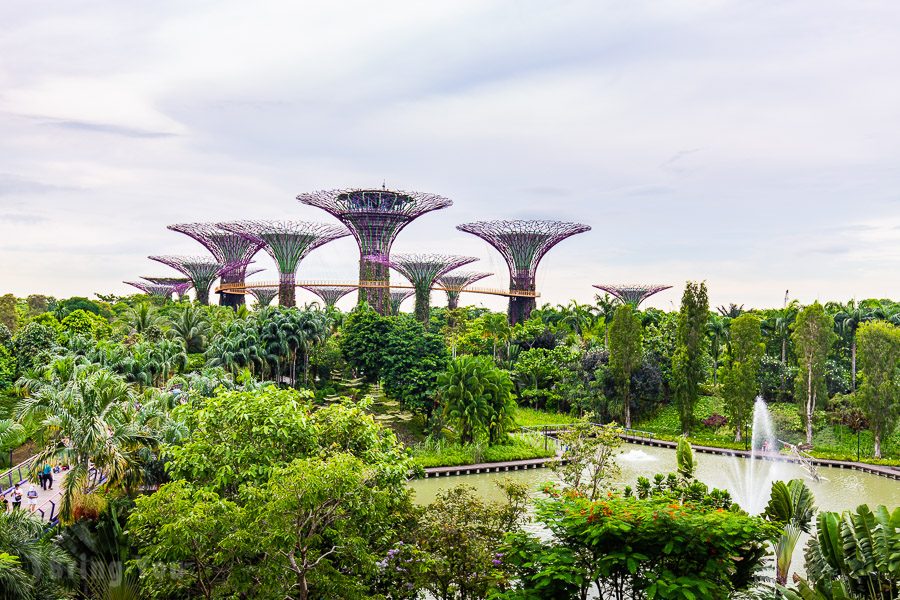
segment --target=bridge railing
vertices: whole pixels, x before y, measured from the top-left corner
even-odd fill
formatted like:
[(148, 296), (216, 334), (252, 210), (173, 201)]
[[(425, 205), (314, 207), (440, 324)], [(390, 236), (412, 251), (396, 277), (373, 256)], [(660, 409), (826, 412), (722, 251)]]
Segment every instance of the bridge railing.
[[(299, 281), (294, 284), (298, 287), (329, 287), (340, 286), (373, 289), (378, 288), (401, 289), (414, 289), (414, 286), (407, 284), (392, 284), (381, 281), (364, 280), (356, 282), (343, 282), (318, 280), (316, 281)], [(433, 285), (430, 290), (437, 291), (448, 291), (465, 292), (512, 297), (524, 297), (535, 298), (541, 296), (537, 291), (493, 288), (444, 286), (440, 285)], [(222, 283), (214, 289), (215, 293), (240, 294), (246, 294), (248, 288), (271, 288), (276, 289), (280, 287), (280, 282), (266, 281), (264, 282)]]

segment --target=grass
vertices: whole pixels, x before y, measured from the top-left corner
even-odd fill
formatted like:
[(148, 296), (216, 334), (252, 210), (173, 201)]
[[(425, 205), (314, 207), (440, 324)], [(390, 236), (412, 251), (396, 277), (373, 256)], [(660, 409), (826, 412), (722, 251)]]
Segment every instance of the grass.
[(551, 445), (545, 450), (543, 442), (534, 438), (522, 436), (510, 436), (508, 443), (493, 446), (465, 445), (454, 443), (426, 441), (411, 448), (415, 463), (423, 468), (443, 466), (456, 466), (483, 463), (489, 463), (552, 457), (556, 455), (555, 447)]
[(544, 425), (562, 425), (574, 422), (576, 418), (566, 414), (552, 412), (548, 412), (526, 407), (517, 407), (515, 414), (515, 422), (518, 427), (530, 427)]
[[(813, 450), (809, 452), (814, 457), (833, 460), (857, 461), (857, 436), (844, 427), (828, 424), (824, 412), (818, 412), (814, 420)], [(785, 403), (771, 403), (769, 408), (772, 415), (778, 439), (797, 444), (805, 442), (803, 423), (795, 404)], [(652, 432), (661, 439), (676, 440), (682, 434), (676, 406), (670, 404), (663, 407), (655, 414), (635, 424), (635, 429)], [(882, 442), (883, 459), (872, 459), (873, 438), (869, 430), (860, 433), (860, 461), (872, 464), (900, 466), (900, 428), (895, 433)], [(745, 449), (745, 443), (734, 443), (734, 430), (727, 426), (715, 430), (698, 424), (689, 439), (695, 444), (731, 449)], [(698, 402), (695, 413), (700, 422), (714, 413), (724, 414), (723, 399), (704, 395)]]

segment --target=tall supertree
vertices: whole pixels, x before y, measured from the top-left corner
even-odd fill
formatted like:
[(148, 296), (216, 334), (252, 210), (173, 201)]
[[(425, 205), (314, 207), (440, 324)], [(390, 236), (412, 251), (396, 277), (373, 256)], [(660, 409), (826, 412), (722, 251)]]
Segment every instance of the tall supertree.
[(390, 290), (390, 297), (391, 315), (399, 315), (401, 304), (408, 298), (415, 294), (415, 290), (411, 289)]
[(170, 301), (175, 290), (175, 286), (171, 285), (157, 284), (149, 282), (133, 281), (123, 281), (128, 285), (134, 287), (151, 296), (162, 298)]
[(381, 255), (367, 256), (366, 260), (388, 266), (396, 270), (411, 282), (415, 291), (415, 316), (427, 326), (430, 318), (430, 297), (431, 287), (438, 278), (457, 268), (478, 260), (476, 257), (433, 254), (399, 254), (391, 257)]
[(476, 222), (459, 225), (457, 229), (481, 237), (501, 253), (506, 261), (510, 272), (510, 296), (508, 314), (510, 324), (515, 324), (528, 318), (536, 305), (536, 272), (541, 259), (550, 249), (561, 241), (573, 235), (589, 231), (590, 227), (582, 224), (566, 222), (539, 220), (501, 220), (497, 221)]
[(302, 203), (323, 209), (338, 219), (348, 227), (356, 240), (360, 250), (360, 263), (359, 278), (360, 282), (373, 281), (385, 284), (371, 288), (359, 287), (359, 302), (367, 301), (380, 314), (388, 314), (390, 307), (389, 285), (390, 275), (387, 264), (364, 260), (366, 256), (390, 256), (391, 247), (399, 232), (412, 221), (425, 213), (451, 206), (452, 200), (433, 194), (382, 189), (349, 189), (345, 190), (326, 190), (297, 195), (297, 199)]
[(449, 310), (458, 308), (458, 302), (460, 294), (465, 288), (478, 281), (492, 275), (492, 273), (482, 272), (462, 271), (449, 273), (444, 275), (439, 278), (439, 282), (441, 286), (447, 294), (448, 306)]
[(270, 306), (272, 302), (278, 295), (278, 289), (274, 287), (256, 286), (251, 286), (246, 288), (246, 291), (253, 295), (256, 300), (259, 307), (265, 307)]
[(346, 285), (320, 286), (304, 285), (299, 286), (313, 293), (323, 300), (327, 307), (333, 307), (337, 301), (346, 295), (358, 289), (357, 286)]
[(637, 309), (644, 300), (657, 293), (671, 288), (673, 286), (657, 284), (595, 284), (594, 287), (610, 294), (624, 303), (628, 304)]
[(300, 262), (308, 253), (326, 243), (351, 234), (346, 228), (338, 225), (301, 221), (252, 221), (248, 220), (235, 222), (218, 224), (223, 228), (261, 244), (266, 251), (276, 262), (279, 272), (279, 302), (281, 306), (290, 307), (295, 306), (295, 294), (296, 272)]
[(234, 265), (227, 265), (220, 262), (212, 256), (150, 256), (149, 258), (167, 265), (187, 276), (191, 281), (198, 302), (203, 305), (209, 305), (209, 294), (212, 284), (222, 273), (231, 269)]
[[(262, 247), (262, 243), (225, 229), (214, 223), (184, 223), (169, 225), (168, 229), (187, 235), (201, 244), (218, 260), (223, 264), (234, 265), (232, 269), (221, 274), (221, 284), (243, 286), (246, 276), (247, 265)], [(219, 305), (230, 306), (235, 309), (245, 304), (244, 295), (220, 292)]]

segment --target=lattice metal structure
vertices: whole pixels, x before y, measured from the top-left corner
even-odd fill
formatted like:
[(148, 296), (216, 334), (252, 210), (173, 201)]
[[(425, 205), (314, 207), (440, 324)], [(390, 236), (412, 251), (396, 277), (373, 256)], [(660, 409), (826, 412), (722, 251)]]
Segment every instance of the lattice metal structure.
[(297, 199), (302, 203), (322, 209), (334, 216), (347, 226), (356, 240), (360, 250), (359, 281), (383, 281), (385, 286), (375, 288), (359, 288), (359, 302), (367, 301), (378, 313), (387, 314), (391, 310), (389, 291), (390, 272), (386, 264), (367, 261), (366, 256), (390, 256), (391, 247), (399, 232), (412, 221), (425, 213), (451, 206), (452, 201), (444, 197), (432, 194), (382, 189), (346, 189), (342, 190), (323, 190), (298, 195)]
[(171, 300), (172, 295), (175, 291), (175, 286), (171, 285), (156, 284), (151, 282), (131, 281), (123, 281), (127, 284), (138, 289), (146, 294), (168, 300)]
[(279, 302), (281, 306), (290, 307), (295, 306), (295, 292), (296, 272), (301, 260), (313, 250), (326, 243), (351, 234), (346, 228), (339, 225), (302, 221), (257, 221), (247, 220), (228, 223), (220, 223), (219, 226), (261, 244), (278, 266), (280, 283), (279, 290)]
[(150, 256), (149, 258), (167, 265), (187, 276), (190, 280), (195, 291), (197, 301), (203, 305), (208, 305), (210, 288), (215, 280), (224, 272), (231, 269), (234, 265), (227, 265), (220, 262), (212, 256)]
[[(247, 276), (246, 272), (247, 266), (264, 244), (258, 241), (225, 229), (214, 223), (185, 223), (169, 225), (168, 229), (187, 235), (201, 244), (218, 260), (223, 264), (234, 265), (232, 269), (221, 274), (221, 284), (243, 284)], [(236, 309), (245, 303), (244, 295), (220, 293), (219, 303)]]
[(610, 294), (624, 303), (628, 304), (637, 309), (644, 300), (657, 293), (671, 288), (673, 286), (658, 284), (595, 284), (594, 287)]
[(415, 316), (427, 326), (429, 321), (430, 313), (430, 297), (431, 287), (438, 278), (455, 269), (479, 259), (475, 257), (435, 254), (400, 254), (390, 257), (382, 255), (365, 256), (366, 260), (393, 268), (410, 281), (415, 291)]
[(415, 294), (415, 290), (411, 289), (403, 289), (399, 290), (394, 290), (390, 291), (390, 297), (391, 315), (397, 315), (400, 313), (400, 307), (405, 300)]
[(161, 285), (170, 285), (181, 300), (186, 292), (193, 286), (192, 281), (186, 277), (180, 277), (142, 276), (141, 279), (154, 284)]
[(253, 295), (256, 300), (259, 307), (266, 307), (270, 306), (273, 300), (278, 296), (279, 290), (273, 287), (247, 287), (246, 291), (252, 295)]
[(460, 294), (465, 288), (478, 281), (492, 275), (493, 273), (468, 271), (461, 271), (447, 274), (440, 277), (439, 280), (440, 285), (444, 288), (447, 295), (448, 305), (449, 310), (458, 308), (458, 302)]
[[(510, 273), (510, 290), (536, 291), (535, 275), (540, 262), (551, 248), (566, 238), (591, 230), (589, 226), (577, 223), (543, 220), (500, 220), (476, 222), (458, 225), (457, 229), (481, 237), (502, 254), (507, 263)], [(510, 296), (508, 316), (511, 325), (527, 319), (536, 305), (535, 297), (520, 297)]]
[(324, 301), (327, 307), (333, 307), (338, 300), (350, 293), (357, 290), (359, 286), (344, 286), (340, 285), (330, 286), (301, 286), (299, 286), (315, 294)]

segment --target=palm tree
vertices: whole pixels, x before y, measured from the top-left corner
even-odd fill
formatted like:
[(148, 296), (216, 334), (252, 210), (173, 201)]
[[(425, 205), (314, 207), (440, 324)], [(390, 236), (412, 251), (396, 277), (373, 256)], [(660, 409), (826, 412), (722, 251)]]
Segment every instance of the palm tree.
[(444, 414), (456, 429), (460, 442), (464, 444), (473, 442), (483, 437), (491, 444), (500, 442), (512, 426), (515, 403), (512, 398), (513, 385), (508, 373), (495, 367), (488, 357), (464, 355), (451, 361), (446, 371), (438, 376), (437, 382), (441, 401), (444, 405)]
[(68, 597), (62, 581), (57, 574), (68, 573), (74, 569), (74, 560), (45, 531), (46, 524), (35, 516), (24, 510), (18, 510), (8, 513), (0, 513), (0, 599), (37, 600)]
[(171, 333), (178, 339), (182, 340), (186, 350), (190, 354), (203, 351), (206, 344), (207, 334), (209, 330), (209, 323), (206, 312), (200, 307), (189, 304), (184, 304), (171, 322)]
[(713, 359), (714, 364), (713, 375), (713, 384), (717, 385), (717, 374), (722, 347), (723, 342), (727, 343), (729, 337), (730, 317), (717, 315), (711, 312), (707, 324), (707, 334), (710, 340), (710, 353)]
[(773, 483), (769, 502), (765, 510), (765, 518), (782, 526), (783, 531), (776, 543), (775, 549), (776, 567), (776, 582), (780, 585), (786, 585), (794, 550), (802, 533), (809, 533), (811, 521), (816, 509), (813, 494), (802, 480), (796, 479), (789, 482), (777, 481)]
[(605, 347), (609, 348), (609, 340), (608, 329), (619, 303), (613, 299), (610, 295), (605, 293), (602, 298), (596, 294), (596, 305), (597, 317), (602, 319), (605, 327), (604, 335)]
[(144, 302), (134, 307), (130, 308), (126, 315), (126, 321), (129, 325), (134, 333), (145, 334), (160, 330), (163, 322), (163, 318), (159, 314), (158, 310), (149, 303)]
[(498, 343), (507, 343), (507, 356), (508, 354), (508, 345), (512, 332), (507, 317), (501, 313), (488, 313), (482, 317), (483, 321), (483, 330), (486, 335), (491, 338), (493, 345), (493, 356), (495, 361), (499, 361), (498, 350)]
[(91, 492), (94, 466), (105, 475), (109, 485), (116, 486), (127, 481), (137, 461), (137, 452), (140, 448), (155, 445), (157, 440), (152, 432), (137, 425), (134, 420), (135, 402), (130, 386), (121, 377), (94, 365), (77, 366), (70, 378), (55, 385), (48, 385), (20, 401), (16, 410), (18, 420), (30, 417), (38, 419), (48, 435), (46, 446), (35, 456), (34, 468), (48, 462), (58, 462), (71, 465), (63, 486), (60, 517), (67, 520), (72, 518), (74, 505), (79, 496)]
[(165, 383), (174, 372), (179, 369), (183, 369), (187, 363), (187, 355), (185, 351), (185, 347), (179, 342), (172, 340), (162, 340), (153, 346), (151, 353), (151, 362), (153, 369), (157, 375), (155, 383), (158, 385)]
[(800, 305), (798, 300), (791, 300), (784, 308), (776, 311), (768, 318), (763, 323), (763, 328), (766, 333), (772, 336), (781, 343), (782, 382), (781, 389), (782, 397), (786, 392), (787, 345), (792, 332), (792, 326), (800, 310)]
[(853, 299), (845, 305), (841, 307), (834, 315), (834, 320), (837, 332), (845, 340), (849, 339), (851, 352), (851, 391), (856, 392), (856, 379), (857, 353), (856, 332), (858, 328), (862, 323), (876, 319), (876, 311), (859, 305)]

